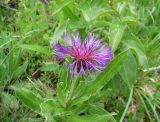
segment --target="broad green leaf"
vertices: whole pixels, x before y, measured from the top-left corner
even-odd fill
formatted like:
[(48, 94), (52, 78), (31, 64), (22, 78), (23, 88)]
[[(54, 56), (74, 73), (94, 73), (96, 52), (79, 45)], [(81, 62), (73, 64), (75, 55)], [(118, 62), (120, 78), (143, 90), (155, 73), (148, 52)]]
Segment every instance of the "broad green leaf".
[(69, 89), (71, 82), (70, 77), (70, 73), (68, 69), (61, 69), (60, 73), (59, 74), (59, 82), (57, 86), (57, 98), (59, 102), (60, 102), (63, 107), (66, 107), (66, 99), (68, 94), (65, 93), (69, 92), (70, 89)]
[(45, 116), (46, 120), (46, 121), (53, 122), (55, 121), (55, 117), (58, 116), (63, 115), (61, 114), (65, 114), (66, 111), (65, 110), (59, 103), (56, 99), (49, 99), (45, 101), (41, 104), (41, 111), (44, 116)]
[(38, 112), (39, 114), (41, 111), (40, 106), (42, 102), (43, 101), (32, 92), (29, 90), (25, 88), (19, 88), (14, 86), (10, 87), (14, 90), (15, 90), (17, 97), (28, 107), (34, 111)]
[(73, 115), (67, 118), (67, 122), (116, 122), (112, 117), (110, 114), (103, 115), (91, 114), (92, 115), (87, 115), (83, 116)]
[[(114, 76), (107, 85), (106, 87), (111, 89), (111, 93), (110, 91), (108, 95), (109, 95), (109, 97), (124, 96), (128, 96), (129, 87), (127, 86), (126, 88), (126, 84), (123, 80), (119, 74), (118, 74)], [(121, 70), (120, 68), (120, 70), (119, 73)], [(106, 89), (105, 87), (104, 89)]]
[[(112, 90), (114, 89), (109, 88), (105, 88), (103, 89), (99, 92), (98, 92), (93, 96), (91, 96), (93, 97), (87, 96), (91, 98), (90, 99), (90, 101), (96, 102), (101, 101), (105, 100), (104, 101), (114, 92)], [(111, 83), (110, 81), (107, 85), (110, 83)], [(110, 88), (110, 85), (109, 86)]]
[(58, 5), (57, 3), (57, 8), (55, 10), (52, 15), (53, 16), (59, 12), (65, 7), (74, 1), (72, 0), (64, 0), (66, 1), (61, 1)]
[(106, 21), (102, 20), (97, 20), (93, 22), (92, 26), (97, 28), (100, 27), (109, 27), (110, 23)]
[(35, 51), (39, 53), (45, 54), (49, 56), (52, 54), (49, 48), (47, 48), (43, 46), (37, 45), (26, 44), (23, 44), (19, 45), (19, 47), (28, 51)]
[(86, 94), (86, 90), (89, 86), (88, 85), (85, 81), (79, 81), (78, 85), (77, 85), (72, 97), (72, 100), (70, 102), (70, 106), (79, 105), (80, 105), (85, 101), (87, 101), (90, 97), (90, 96)]
[(64, 82), (66, 81), (62, 82), (60, 82), (57, 87), (57, 98), (63, 107), (66, 107), (66, 90), (64, 89), (66, 89), (64, 84), (66, 84)]
[(109, 81), (119, 70), (123, 64), (126, 58), (126, 56), (128, 52), (128, 50), (124, 52), (123, 52), (115, 57), (108, 66), (102, 73), (98, 75), (94, 81), (90, 84), (90, 86), (87, 91), (90, 93), (94, 93), (103, 88)]
[(16, 69), (15, 70), (12, 75), (12, 79), (17, 79), (24, 73), (25, 73), (28, 65), (28, 61), (24, 62), (25, 63), (21, 66), (20, 66)]
[(58, 69), (58, 65), (54, 64), (51, 62), (46, 62), (41, 68), (42, 71), (54, 71)]
[(136, 36), (130, 35), (129, 34), (128, 38), (124, 39), (123, 42), (124, 46), (128, 49), (133, 49), (136, 54), (137, 57), (140, 65), (144, 68), (147, 68), (148, 66), (148, 61), (146, 56), (144, 47), (140, 40), (135, 37)]
[(116, 22), (118, 23), (113, 23), (110, 25), (109, 34), (109, 44), (113, 51), (117, 51), (116, 50), (118, 46), (122, 40), (123, 34), (124, 34), (125, 26), (126, 25)]
[(68, 26), (68, 27), (71, 31), (75, 30), (82, 29), (86, 28), (88, 25), (88, 24), (82, 21), (69, 21)]
[(114, 113), (110, 113), (104, 109), (104, 108), (99, 105), (101, 104), (89, 104), (89, 113), (94, 114), (101, 115), (105, 115), (110, 114), (112, 116), (113, 120), (114, 120), (113, 114), (114, 115), (116, 115), (116, 113), (112, 112)]
[(82, 12), (84, 18), (87, 22), (91, 22), (90, 21), (95, 19), (99, 16), (107, 12), (106, 8), (102, 5), (104, 5), (102, 0), (94, 0), (90, 1), (86, 0), (86, 2), (82, 5), (80, 9)]
[(120, 73), (120, 74), (122, 78), (126, 83), (129, 87), (133, 87), (134, 84), (137, 76), (137, 66), (135, 58), (132, 53), (131, 51), (130, 51), (127, 56), (125, 61), (121, 68)]
[(45, 117), (46, 121), (51, 122), (55, 122), (54, 116), (55, 108), (55, 101), (51, 100), (46, 100), (48, 101), (44, 101), (41, 105), (41, 111), (42, 113)]
[(63, 8), (63, 13), (69, 18), (74, 21), (77, 21), (78, 19), (78, 17), (74, 14), (70, 8), (66, 6), (66, 7)]

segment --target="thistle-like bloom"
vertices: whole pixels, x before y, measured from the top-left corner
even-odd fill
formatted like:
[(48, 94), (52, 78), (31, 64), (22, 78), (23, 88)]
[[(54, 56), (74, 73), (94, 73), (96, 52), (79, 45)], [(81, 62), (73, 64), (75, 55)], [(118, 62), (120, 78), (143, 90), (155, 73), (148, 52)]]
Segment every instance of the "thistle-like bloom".
[(79, 36), (78, 34), (75, 36), (71, 37), (70, 35), (66, 35), (64, 38), (64, 42), (65, 41), (67, 46), (62, 46), (62, 45), (58, 43), (53, 45), (53, 49), (58, 53), (53, 56), (60, 62), (68, 58), (71, 59), (72, 59), (71, 64), (69, 65), (71, 72), (71, 76), (75, 76), (78, 75), (78, 76), (82, 75), (86, 78), (86, 74), (91, 72), (100, 71), (106, 68), (106, 67), (113, 57), (113, 53), (111, 49), (104, 43), (100, 43), (100, 40), (96, 37), (93, 35), (92, 35), (88, 38), (87, 38), (83, 41), (81, 41)]

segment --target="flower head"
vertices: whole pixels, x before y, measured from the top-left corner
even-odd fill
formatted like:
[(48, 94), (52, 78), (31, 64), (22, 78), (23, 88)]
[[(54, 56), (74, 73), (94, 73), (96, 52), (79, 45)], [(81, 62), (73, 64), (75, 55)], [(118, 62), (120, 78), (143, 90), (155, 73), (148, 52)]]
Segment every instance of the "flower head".
[(113, 53), (111, 49), (104, 43), (102, 44), (98, 38), (96, 36), (92, 35), (88, 38), (88, 37), (83, 41), (81, 41), (79, 36), (77, 33), (77, 35), (72, 37), (69, 35), (64, 36), (64, 41), (65, 41), (67, 46), (62, 46), (61, 44), (57, 43), (53, 45), (53, 49), (57, 52), (54, 56), (58, 61), (63, 61), (68, 58), (71, 58), (72, 60), (71, 64), (69, 66), (71, 70), (71, 75), (73, 76), (78, 75), (78, 76), (82, 75), (86, 78), (86, 74), (92, 71), (100, 71), (106, 68), (106, 67), (113, 57)]

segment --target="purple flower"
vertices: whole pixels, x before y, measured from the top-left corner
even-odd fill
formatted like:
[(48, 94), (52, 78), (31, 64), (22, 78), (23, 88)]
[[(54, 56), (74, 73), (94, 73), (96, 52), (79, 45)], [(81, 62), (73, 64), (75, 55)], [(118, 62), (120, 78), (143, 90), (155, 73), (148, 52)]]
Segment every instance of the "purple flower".
[(104, 43), (100, 43), (100, 41), (96, 36), (92, 35), (88, 38), (84, 39), (86, 40), (82, 42), (80, 39), (79, 35), (78, 34), (75, 36), (71, 37), (70, 35), (66, 35), (64, 38), (65, 42), (66, 42), (67, 46), (62, 46), (62, 45), (58, 43), (54, 45), (53, 44), (53, 49), (58, 53), (53, 56), (59, 61), (63, 61), (68, 58), (72, 58), (72, 62), (69, 66), (71, 70), (71, 75), (73, 76), (78, 75), (78, 76), (82, 75), (86, 78), (86, 74), (91, 72), (92, 71), (100, 71), (104, 69), (105, 69), (108, 64), (112, 59), (114, 54), (113, 53), (111, 49)]

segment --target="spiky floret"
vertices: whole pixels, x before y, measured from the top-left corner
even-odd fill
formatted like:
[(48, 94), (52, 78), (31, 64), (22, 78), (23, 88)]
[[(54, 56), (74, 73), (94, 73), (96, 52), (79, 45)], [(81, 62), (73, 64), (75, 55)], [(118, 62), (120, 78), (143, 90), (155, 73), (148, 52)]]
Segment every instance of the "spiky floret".
[(79, 75), (77, 76), (83, 75), (85, 78), (87, 73), (87, 72), (94, 71), (100, 71), (104, 69), (105, 69), (108, 64), (112, 59), (114, 54), (113, 54), (112, 50), (108, 47), (106, 43), (101, 43), (100, 38), (99, 40), (96, 36), (92, 35), (88, 38), (88, 37), (83, 41), (82, 42), (80, 38), (78, 33), (76, 36), (70, 36), (69, 34), (64, 36), (64, 40), (65, 40), (67, 46), (62, 46), (61, 44), (57, 43), (53, 45), (53, 49), (57, 52), (53, 57), (60, 61), (64, 61), (65, 59), (70, 58), (72, 59), (72, 62), (69, 66), (71, 70), (71, 74), (72, 76)]

